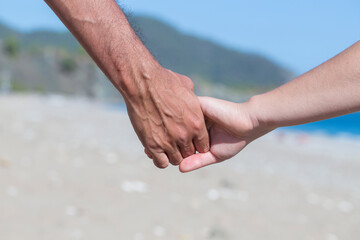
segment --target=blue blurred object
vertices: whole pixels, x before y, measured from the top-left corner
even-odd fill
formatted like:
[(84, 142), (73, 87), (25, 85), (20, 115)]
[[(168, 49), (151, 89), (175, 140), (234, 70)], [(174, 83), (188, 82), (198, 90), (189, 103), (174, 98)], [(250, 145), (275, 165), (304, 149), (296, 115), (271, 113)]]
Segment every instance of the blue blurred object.
[(360, 113), (358, 112), (356, 113), (350, 114), (330, 119), (312, 123), (289, 127), (285, 127), (281, 129), (284, 130), (299, 131), (306, 132), (319, 132), (328, 134), (332, 135), (345, 134), (356, 135), (360, 135)]

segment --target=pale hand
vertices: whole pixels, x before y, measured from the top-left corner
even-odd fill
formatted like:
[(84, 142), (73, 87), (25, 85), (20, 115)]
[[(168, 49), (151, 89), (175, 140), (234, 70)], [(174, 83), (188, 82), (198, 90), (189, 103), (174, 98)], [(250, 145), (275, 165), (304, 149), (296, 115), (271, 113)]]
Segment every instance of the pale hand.
[(182, 161), (179, 167), (181, 172), (189, 172), (205, 166), (224, 161), (234, 156), (255, 139), (271, 131), (273, 129), (261, 129), (251, 113), (251, 112), (247, 103), (242, 103), (240, 104), (207, 97), (199, 97), (200, 103), (207, 122), (211, 142), (210, 151), (205, 153), (198, 153), (187, 158)]

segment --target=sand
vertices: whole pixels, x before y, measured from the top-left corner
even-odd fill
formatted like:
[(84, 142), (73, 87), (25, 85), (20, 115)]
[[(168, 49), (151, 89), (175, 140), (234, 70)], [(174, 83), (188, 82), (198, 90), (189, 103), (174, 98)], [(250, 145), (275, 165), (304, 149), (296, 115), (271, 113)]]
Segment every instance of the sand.
[(0, 97), (0, 240), (80, 239), (133, 240), (162, 239), (171, 240), (234, 239), (257, 240), (358, 240), (360, 236), (360, 140), (346, 136), (332, 137), (277, 131), (254, 142), (234, 158), (224, 163), (187, 174), (181, 174), (175, 166), (160, 171), (154, 167), (151, 160), (147, 159), (125, 113), (100, 103), (82, 99), (67, 98), (60, 96), (9, 95)]

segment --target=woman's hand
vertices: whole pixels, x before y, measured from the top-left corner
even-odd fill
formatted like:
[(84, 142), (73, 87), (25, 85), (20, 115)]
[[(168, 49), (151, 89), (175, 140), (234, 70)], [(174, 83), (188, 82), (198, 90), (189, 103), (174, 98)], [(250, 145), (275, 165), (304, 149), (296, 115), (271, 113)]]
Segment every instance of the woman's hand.
[(251, 112), (251, 102), (241, 103), (235, 103), (208, 97), (199, 97), (202, 110), (206, 119), (211, 143), (210, 151), (205, 153), (198, 153), (187, 158), (182, 161), (179, 167), (181, 172), (189, 172), (208, 165), (221, 162), (234, 156), (238, 153), (251, 142), (257, 138), (273, 130), (260, 126), (255, 113)]

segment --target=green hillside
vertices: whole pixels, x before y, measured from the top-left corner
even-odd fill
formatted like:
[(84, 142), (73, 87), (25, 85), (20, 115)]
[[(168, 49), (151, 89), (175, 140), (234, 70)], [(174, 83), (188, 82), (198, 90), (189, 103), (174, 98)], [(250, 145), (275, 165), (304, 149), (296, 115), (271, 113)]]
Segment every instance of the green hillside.
[(77, 49), (80, 45), (72, 35), (68, 32), (59, 32), (48, 30), (38, 30), (28, 33), (24, 33), (15, 30), (1, 23), (0, 24), (0, 39), (4, 39), (8, 37), (16, 37), (18, 40), (23, 50), (27, 50), (33, 47), (46, 47), (48, 46), (58, 48), (63, 48), (71, 51)]
[(4, 38), (8, 36), (14, 36), (18, 37), (20, 35), (22, 35), (16, 31), (11, 29), (11, 28), (8, 27), (3, 24), (0, 23), (0, 38)]
[[(267, 59), (261, 56), (257, 55), (233, 50), (207, 40), (182, 33), (175, 28), (161, 21), (148, 17), (135, 16), (130, 18), (131, 23), (139, 30), (139, 34), (146, 45), (152, 53), (159, 61), (163, 65), (175, 71), (206, 82), (226, 85), (235, 87), (254, 88), (261, 86), (263, 88), (276, 86), (288, 80), (291, 75), (287, 70)], [(69, 50), (71, 52), (79, 48), (79, 45), (69, 32), (61, 33), (50, 31), (36, 31), (29, 33), (21, 33), (0, 24), (0, 38), (5, 38), (8, 36), (15, 36), (18, 40), (22, 49), (39, 48), (41, 49), (47, 46)]]
[(145, 17), (137, 17), (135, 20), (139, 27), (145, 43), (148, 48), (163, 65), (178, 72), (188, 75), (200, 76), (206, 80), (216, 83), (221, 82), (230, 85), (234, 85), (257, 86), (261, 85), (270, 86), (278, 85), (285, 82), (290, 76), (289, 72), (265, 58), (257, 55), (232, 50), (210, 41), (181, 33), (172, 27), (164, 23), (154, 19)]

